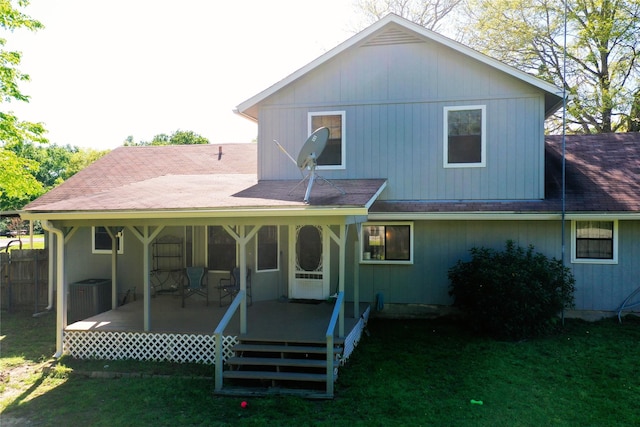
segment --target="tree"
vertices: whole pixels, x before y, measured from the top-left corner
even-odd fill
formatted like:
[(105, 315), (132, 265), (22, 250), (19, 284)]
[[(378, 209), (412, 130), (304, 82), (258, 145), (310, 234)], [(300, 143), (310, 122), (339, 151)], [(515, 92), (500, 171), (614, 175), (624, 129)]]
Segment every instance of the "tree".
[(192, 131), (186, 131), (178, 130), (169, 136), (166, 134), (159, 134), (155, 136), (151, 142), (142, 141), (138, 143), (135, 142), (133, 136), (128, 136), (124, 142), (124, 146), (143, 146), (182, 145), (209, 144), (209, 140), (206, 138)]
[(634, 96), (637, 96), (637, 84), (640, 72), (640, 0), (566, 0), (567, 16), (566, 77), (563, 55), (564, 25), (564, 3), (553, 0), (469, 0), (468, 14), (469, 18), (465, 40), (467, 44), (493, 57), (522, 70), (533, 74), (560, 87), (564, 85), (570, 98), (567, 108), (569, 129), (575, 132), (590, 133), (612, 132), (625, 129), (633, 119)]
[[(29, 81), (29, 75), (23, 73), (18, 69), (21, 59), (21, 52), (5, 50), (7, 39), (0, 36), (0, 103), (4, 104), (14, 101), (28, 102), (29, 97), (20, 91), (19, 83)], [(10, 111), (4, 111), (0, 111), (0, 140), (3, 145), (12, 144), (20, 144), (25, 141), (47, 142), (44, 137), (45, 129), (41, 123), (33, 123), (21, 121)], [(0, 0), (0, 27), (4, 33), (23, 28), (33, 31), (43, 28), (42, 24), (24, 14), (13, 6), (11, 0)], [(30, 3), (26, 0), (17, 0), (17, 7), (25, 7)]]
[[(19, 120), (12, 112), (5, 109), (5, 104), (15, 101), (28, 102), (29, 97), (21, 92), (19, 86), (20, 82), (29, 81), (29, 76), (19, 71), (18, 67), (21, 60), (20, 52), (5, 50), (6, 38), (0, 36), (0, 103), (2, 107), (0, 114), (0, 162), (2, 166), (0, 170), (0, 210), (18, 209), (25, 203), (41, 194), (43, 187), (35, 178), (33, 173), (37, 168), (37, 162), (20, 157), (8, 149), (19, 146), (28, 141), (39, 142), (46, 142), (44, 126), (40, 123), (33, 123)], [(10, 0), (0, 0), (0, 28), (3, 34), (22, 28), (35, 31), (43, 27), (41, 23), (32, 19), (17, 9)], [(25, 0), (17, 0), (16, 7), (26, 7), (29, 2)]]
[(440, 25), (444, 18), (451, 14), (465, 0), (358, 0), (357, 7), (365, 13), (366, 20), (372, 23), (391, 13), (401, 16), (428, 29), (436, 31), (440, 30)]

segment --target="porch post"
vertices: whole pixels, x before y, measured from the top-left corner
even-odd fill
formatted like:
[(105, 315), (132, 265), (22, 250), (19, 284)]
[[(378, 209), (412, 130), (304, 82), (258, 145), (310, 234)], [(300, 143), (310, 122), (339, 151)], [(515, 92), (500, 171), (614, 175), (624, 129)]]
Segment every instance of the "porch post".
[(150, 331), (151, 323), (150, 296), (151, 298), (150, 279), (150, 264), (149, 247), (152, 240), (156, 238), (159, 233), (164, 229), (164, 225), (157, 226), (151, 235), (149, 233), (149, 225), (144, 225), (142, 234), (135, 226), (127, 226), (127, 229), (142, 243), (143, 247), (143, 306), (144, 328), (146, 332)]
[(111, 263), (111, 271), (112, 281), (111, 285), (112, 289), (112, 309), (118, 308), (117, 307), (117, 249), (118, 251), (117, 237), (109, 227), (105, 227), (106, 230), (111, 239), (112, 244)]
[(143, 228), (143, 240), (142, 238), (143, 246), (143, 301), (144, 331), (150, 331), (151, 323), (150, 313), (151, 315), (150, 304), (151, 291), (150, 288), (150, 269), (149, 242), (150, 244), (149, 235), (149, 226), (145, 225)]
[[(346, 253), (346, 245), (347, 225), (345, 225), (340, 227), (340, 231), (339, 258), (339, 292), (344, 292), (345, 288), (345, 271), (346, 259), (345, 261)], [(338, 327), (339, 331), (339, 337), (344, 337), (345, 333), (344, 305), (344, 302), (340, 304), (340, 306)]]
[(359, 282), (359, 241), (356, 239), (354, 247), (354, 266), (353, 264), (354, 272), (353, 276), (354, 302), (354, 318), (358, 318), (360, 314), (359, 303), (359, 297), (360, 299), (359, 293), (360, 289)]
[(240, 307), (240, 334), (247, 334), (247, 312), (246, 277), (247, 273), (246, 250), (245, 226), (243, 225), (239, 227), (240, 236), (239, 243), (239, 254), (240, 286), (240, 290), (243, 291), (243, 298)]

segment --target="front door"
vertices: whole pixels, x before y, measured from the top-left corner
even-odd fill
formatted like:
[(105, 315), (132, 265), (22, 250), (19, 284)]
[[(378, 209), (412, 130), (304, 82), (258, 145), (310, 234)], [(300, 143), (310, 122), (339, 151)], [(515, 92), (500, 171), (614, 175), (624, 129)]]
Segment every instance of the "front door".
[(329, 297), (329, 270), (328, 237), (323, 231), (323, 227), (316, 225), (298, 225), (290, 227), (290, 263), (289, 298), (294, 299), (314, 299), (321, 300)]

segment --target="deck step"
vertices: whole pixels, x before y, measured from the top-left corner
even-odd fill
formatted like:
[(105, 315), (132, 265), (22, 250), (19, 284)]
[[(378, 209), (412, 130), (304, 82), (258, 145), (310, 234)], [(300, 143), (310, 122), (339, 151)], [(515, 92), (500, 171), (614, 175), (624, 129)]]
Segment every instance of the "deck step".
[(226, 362), (228, 365), (235, 366), (261, 366), (290, 367), (313, 368), (326, 368), (327, 364), (325, 359), (296, 359), (284, 358), (262, 357), (236, 357), (238, 356), (229, 358)]
[(303, 373), (293, 372), (277, 372), (255, 371), (235, 371), (225, 371), (223, 375), (225, 379), (251, 379), (266, 380), (289, 381), (312, 382), (326, 382), (326, 374)]
[[(234, 346), (232, 349), (235, 353), (242, 352), (251, 352), (274, 353), (287, 353), (310, 354), (326, 354), (327, 351), (326, 347), (318, 346), (311, 346), (268, 344), (261, 344), (255, 343), (249, 344), (241, 343)], [(342, 348), (334, 347), (333, 352), (337, 354), (342, 352)]]

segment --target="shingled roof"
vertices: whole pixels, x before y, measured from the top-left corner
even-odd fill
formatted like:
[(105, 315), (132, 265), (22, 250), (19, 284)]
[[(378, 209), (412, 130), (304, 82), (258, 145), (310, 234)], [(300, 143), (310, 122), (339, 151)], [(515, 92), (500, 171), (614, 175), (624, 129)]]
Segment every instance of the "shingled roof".
[(226, 144), (221, 146), (203, 145), (129, 147), (117, 148), (65, 182), (26, 206), (24, 210), (31, 213), (46, 212), (107, 212), (213, 210), (299, 208), (323, 206), (366, 209), (385, 184), (384, 179), (354, 180), (334, 180), (334, 184), (344, 190), (344, 194), (319, 180), (314, 185), (309, 205), (303, 202), (306, 185), (297, 185), (299, 181), (257, 181), (257, 153), (255, 144)]
[[(205, 145), (146, 147), (120, 147), (25, 207), (28, 212), (136, 211), (241, 209), (274, 209), (286, 207), (350, 207), (367, 208), (385, 186), (385, 179), (359, 180), (332, 180), (345, 194), (317, 180), (309, 205), (304, 204), (303, 197), (306, 186), (301, 185), (295, 188), (297, 181), (257, 181), (256, 144), (228, 144), (220, 146)], [(566, 136), (566, 211), (570, 213), (640, 213), (640, 133)], [(426, 213), (513, 213), (520, 214), (559, 213), (562, 208), (562, 137), (548, 135), (546, 142), (545, 200), (465, 201), (402, 201), (378, 200), (368, 209), (374, 214), (396, 213), (409, 214)]]

